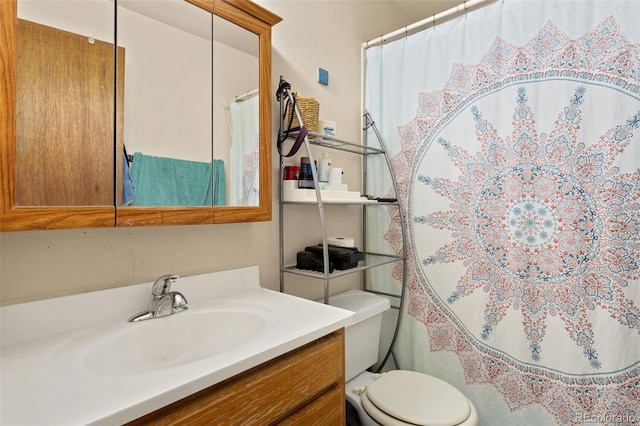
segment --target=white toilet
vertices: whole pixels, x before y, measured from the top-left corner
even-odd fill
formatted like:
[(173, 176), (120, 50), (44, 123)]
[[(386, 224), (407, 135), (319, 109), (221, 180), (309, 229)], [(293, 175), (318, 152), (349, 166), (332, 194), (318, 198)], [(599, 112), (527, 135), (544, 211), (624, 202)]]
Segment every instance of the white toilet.
[(334, 306), (355, 312), (355, 323), (346, 328), (345, 343), (346, 373), (346, 399), (357, 410), (360, 424), (367, 426), (371, 425), (398, 426), (452, 426), (456, 425), (471, 426), (477, 425), (478, 419), (477, 411), (471, 401), (453, 386), (437, 378), (421, 373), (402, 370), (389, 371), (379, 376), (365, 370), (377, 362), (382, 315), (390, 306), (388, 299), (365, 291), (353, 290), (330, 297), (329, 303)]

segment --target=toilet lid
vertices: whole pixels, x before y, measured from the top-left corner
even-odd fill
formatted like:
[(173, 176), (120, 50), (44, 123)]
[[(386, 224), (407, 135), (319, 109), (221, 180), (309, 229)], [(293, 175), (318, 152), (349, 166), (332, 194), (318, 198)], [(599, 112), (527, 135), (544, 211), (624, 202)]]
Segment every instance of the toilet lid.
[(423, 426), (449, 426), (461, 424), (470, 416), (471, 410), (468, 400), (462, 393), (449, 384), (437, 378), (421, 373), (399, 370), (395, 370), (385, 373), (367, 387), (366, 394), (371, 403), (388, 415), (405, 422)]

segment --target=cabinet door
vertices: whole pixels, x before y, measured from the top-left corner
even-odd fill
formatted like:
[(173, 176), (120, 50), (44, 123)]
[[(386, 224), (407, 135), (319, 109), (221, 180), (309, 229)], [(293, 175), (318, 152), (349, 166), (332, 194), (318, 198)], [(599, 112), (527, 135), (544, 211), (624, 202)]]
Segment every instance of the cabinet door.
[(17, 27), (16, 132), (16, 206), (112, 206), (114, 199), (114, 87), (113, 44), (19, 18)]
[[(239, 425), (264, 425), (281, 423), (306, 425), (313, 424), (323, 425), (342, 424), (345, 418), (344, 375), (344, 330), (340, 330), (327, 336), (211, 387), (132, 422), (128, 425), (180, 425), (184, 424)], [(326, 418), (329, 423), (320, 423)], [(315, 419), (310, 423), (306, 423), (310, 419)], [(342, 419), (335, 423), (334, 419)]]
[(344, 425), (346, 417), (345, 408), (345, 397), (343, 389), (336, 387), (301, 409), (284, 420), (278, 423), (281, 426), (333, 426)]
[[(77, 99), (72, 90), (53, 89), (51, 84), (43, 85), (42, 81), (18, 76), (18, 60), (28, 74), (36, 72), (32, 68), (50, 65), (49, 74), (42, 77), (50, 82), (71, 80), (73, 69), (56, 68), (58, 61), (52, 59), (53, 50), (47, 39), (35, 40), (42, 45), (32, 54), (18, 47), (18, 42), (44, 36), (37, 30), (24, 38), (23, 24), (18, 35), (18, 5), (16, 0), (2, 0), (0, 4), (0, 57), (3, 84), (0, 84), (0, 222), (0, 231), (5, 231), (113, 226), (115, 221), (115, 208), (113, 204), (114, 173), (113, 168), (114, 137), (112, 132), (107, 148), (109, 168), (101, 170), (101, 176), (106, 173), (110, 181), (107, 188), (104, 183), (89, 185), (90, 189), (80, 189), (80, 193), (102, 193), (103, 189), (111, 194), (111, 201), (96, 206), (54, 197), (67, 197), (76, 191), (61, 184), (60, 171), (72, 165), (73, 186), (81, 182), (83, 186), (92, 179), (75, 172), (80, 166), (72, 160), (66, 161), (66, 153), (48, 161), (44, 159), (45, 150), (59, 148), (58, 144), (71, 135), (96, 125), (82, 126), (77, 123), (84, 120), (86, 114), (79, 112), (77, 103), (65, 104), (65, 98)], [(82, 29), (76, 33), (102, 32), (101, 39), (107, 39), (113, 26), (113, 16), (92, 8), (100, 2), (74, 2), (73, 14), (65, 14), (66, 10), (58, 10), (57, 3), (21, 1), (21, 19), (40, 22), (51, 15), (60, 16), (60, 22), (70, 23), (69, 17), (77, 15), (78, 9), (83, 9), (90, 18), (80, 21)], [(43, 99), (50, 104), (30, 113), (24, 110), (26, 103), (35, 103), (36, 98)], [(53, 138), (50, 129), (58, 126), (65, 126), (70, 131), (62, 138)], [(33, 137), (34, 140), (18, 148), (16, 137)], [(109, 57), (111, 77), (111, 88), (113, 88), (113, 49)], [(53, 13), (38, 13), (42, 5), (53, 8)], [(113, 126), (114, 113), (112, 109), (106, 117), (111, 117), (110, 130)], [(21, 90), (20, 113), (18, 109), (18, 83)], [(110, 89), (97, 87), (93, 92), (104, 93)], [(51, 115), (59, 112), (66, 118), (59, 120)], [(18, 163), (19, 154), (26, 163), (22, 167)], [(104, 111), (104, 105), (99, 100), (97, 108)], [(35, 140), (39, 140), (43, 143), (34, 149)], [(29, 124), (23, 127), (19, 120), (26, 120)], [(107, 99), (113, 99), (113, 89)], [(28, 62), (32, 59), (37, 60), (33, 65)], [(103, 161), (102, 154), (98, 154), (99, 161)], [(88, 44), (88, 36), (83, 41)], [(98, 182), (106, 182), (100, 177)], [(74, 116), (75, 121), (68, 118)]]

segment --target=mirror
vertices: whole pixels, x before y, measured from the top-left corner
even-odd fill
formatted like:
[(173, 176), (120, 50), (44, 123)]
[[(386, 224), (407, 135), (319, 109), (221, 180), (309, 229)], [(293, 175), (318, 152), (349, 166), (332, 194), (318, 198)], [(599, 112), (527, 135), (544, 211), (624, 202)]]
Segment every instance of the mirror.
[[(117, 0), (117, 42), (124, 54), (125, 89), (124, 94), (124, 146), (122, 164), (126, 169), (118, 174), (130, 171), (128, 176), (124, 175), (123, 197), (118, 197), (118, 204), (122, 206), (212, 206), (212, 110), (212, 14), (185, 2), (178, 0)], [(124, 164), (125, 153), (130, 156)]]
[(259, 137), (258, 92), (259, 40), (257, 35), (183, 0), (117, 0), (117, 43), (125, 53), (124, 128), (124, 145), (131, 161), (123, 166), (130, 171), (131, 185), (123, 191), (124, 198), (118, 198), (122, 205), (145, 206), (257, 206), (259, 200), (258, 161)]
[(213, 66), (215, 78), (213, 82), (214, 106), (214, 157), (228, 160), (227, 187), (227, 205), (255, 206), (259, 204), (259, 104), (260, 96), (258, 92), (259, 82), (259, 41), (258, 36), (224, 19), (215, 17), (213, 26), (214, 44)]
[[(271, 102), (270, 85), (271, 27), (282, 19), (249, 0), (116, 0), (93, 0), (80, 2), (69, 0), (11, 0), (0, 2), (0, 17), (5, 41), (0, 48), (0, 61), (5, 64), (7, 85), (0, 93), (3, 108), (1, 136), (2, 170), (0, 230), (47, 229), (104, 226), (124, 226), (239, 222), (271, 219)], [(80, 37), (84, 44), (95, 45), (105, 43), (110, 50), (111, 61), (103, 54), (101, 73), (118, 77), (88, 84), (97, 94), (73, 90), (89, 106), (60, 101), (29, 115), (24, 113), (27, 104), (15, 92), (20, 89), (18, 50), (19, 17), (23, 20), (23, 12), (35, 22)], [(126, 198), (127, 176), (132, 177), (137, 153), (146, 156), (208, 165), (210, 171), (201, 172), (211, 191), (211, 201), (198, 204), (184, 202), (133, 202)], [(18, 136), (33, 130), (38, 120), (50, 124), (52, 115), (61, 111), (67, 112), (62, 131), (43, 126), (35, 133), (48, 144), (40, 143), (34, 168), (22, 159), (32, 148), (19, 142)], [(71, 197), (68, 183), (52, 190), (41, 182), (67, 182), (61, 177), (41, 176), (33, 172), (42, 168), (42, 164), (52, 164), (66, 172), (79, 187), (79, 192), (96, 198)], [(252, 105), (242, 116), (254, 118), (251, 132), (244, 118), (237, 118), (236, 106)], [(113, 61), (114, 29), (114, 8), (118, 13), (117, 61)], [(158, 4), (187, 7), (190, 12), (160, 11)], [(75, 136), (79, 149), (57, 150)], [(234, 53), (242, 62), (235, 65), (223, 56), (225, 50)], [(222, 164), (225, 186), (216, 180), (217, 163)], [(235, 27), (235, 33), (225, 43), (222, 28)], [(215, 187), (224, 188), (226, 197), (216, 202)], [(39, 189), (30, 197), (23, 195), (25, 186)], [(99, 25), (87, 18), (92, 13), (104, 20)], [(168, 35), (169, 29), (180, 32), (180, 41)], [(167, 16), (180, 17), (182, 21), (163, 22)], [(62, 74), (65, 81), (86, 81)], [(36, 6), (45, 8), (36, 13), (25, 11)], [(74, 25), (71, 16), (83, 16)], [(58, 89), (59, 93), (70, 93), (67, 87)], [(125, 162), (125, 149), (133, 163)], [(55, 194), (65, 196), (60, 199), (48, 197)], [(49, 87), (38, 92), (53, 93)], [(141, 7), (152, 14), (142, 15)], [(66, 49), (79, 55), (79, 49)]]

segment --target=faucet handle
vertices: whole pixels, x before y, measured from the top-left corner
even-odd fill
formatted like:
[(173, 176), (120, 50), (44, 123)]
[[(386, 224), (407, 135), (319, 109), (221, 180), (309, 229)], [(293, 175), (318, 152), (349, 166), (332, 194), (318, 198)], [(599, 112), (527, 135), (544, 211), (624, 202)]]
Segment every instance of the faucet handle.
[(158, 297), (166, 295), (170, 290), (172, 284), (176, 282), (179, 277), (180, 276), (172, 274), (168, 274), (162, 276), (155, 281), (152, 287), (152, 295)]
[(175, 313), (188, 309), (188, 303), (186, 299), (182, 294), (178, 292), (174, 292), (173, 303), (173, 312)]

